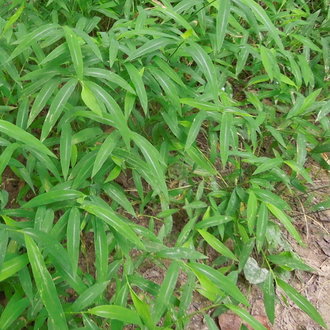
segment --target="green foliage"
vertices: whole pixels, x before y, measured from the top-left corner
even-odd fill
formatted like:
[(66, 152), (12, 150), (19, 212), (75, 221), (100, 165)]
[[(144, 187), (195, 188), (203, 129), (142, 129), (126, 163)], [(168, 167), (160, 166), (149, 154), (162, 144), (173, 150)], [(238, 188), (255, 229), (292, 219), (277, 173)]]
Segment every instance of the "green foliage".
[[(0, 172), (2, 183), (0, 194), (0, 291), (4, 291), (6, 306), (0, 306), (0, 328), (55, 329), (120, 329), (129, 323), (143, 329), (185, 329), (192, 315), (187, 311), (195, 293), (202, 294), (210, 305), (199, 312), (206, 314), (209, 309), (231, 310), (256, 329), (265, 328), (247, 312), (248, 299), (237, 286), (240, 273), (252, 285), (261, 285), (268, 319), (273, 323), (275, 318), (275, 287), (281, 288), (288, 297), (321, 326), (326, 326), (318, 311), (299, 293), (281, 278), (284, 271), (312, 269), (280, 243), (287, 233), (300, 244), (305, 244), (292, 219), (286, 196), (306, 191), (306, 184), (312, 182), (310, 171), (305, 165), (309, 157), (329, 171), (329, 165), (322, 155), (330, 150), (329, 92), (329, 15), (326, 1), (310, 2), (289, 0), (280, 2), (246, 0), (80, 1), (15, 1), (2, 1), (0, 9)], [(163, 275), (161, 285), (144, 277), (143, 267), (157, 267)], [(216, 327), (211, 316), (204, 315), (210, 330)], [(315, 211), (329, 207), (329, 200), (314, 206)], [(218, 254), (215, 260), (207, 258), (210, 247)], [(19, 188), (15, 192), (10, 185), (13, 180), (19, 180)]]

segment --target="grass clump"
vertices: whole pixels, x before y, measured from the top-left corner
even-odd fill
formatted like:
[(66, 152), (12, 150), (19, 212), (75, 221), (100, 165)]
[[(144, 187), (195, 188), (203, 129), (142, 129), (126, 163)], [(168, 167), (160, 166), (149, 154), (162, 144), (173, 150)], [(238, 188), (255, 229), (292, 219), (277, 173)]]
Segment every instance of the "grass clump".
[[(268, 319), (274, 323), (275, 289), (279, 288), (317, 323), (326, 325), (314, 306), (288, 283), (287, 273), (295, 269), (312, 270), (287, 248), (287, 233), (300, 244), (305, 243), (290, 214), (291, 207), (286, 197), (305, 192), (313, 177), (305, 163), (311, 159), (329, 171), (324, 153), (329, 151), (329, 22), (326, 2), (229, 0), (97, 1), (2, 1), (0, 12), (0, 52), (1, 144), (0, 171), (2, 175), (0, 241), (0, 288), (4, 297), (1, 307), (0, 328), (31, 329), (120, 329), (129, 324), (142, 329), (185, 329), (191, 318), (188, 309), (197, 292), (210, 302), (200, 313), (218, 315), (230, 309), (256, 329), (265, 328), (248, 313), (248, 301), (237, 281), (261, 287)], [(164, 274), (159, 284), (144, 277), (143, 267), (159, 267)], [(205, 316), (209, 329), (217, 328), (212, 318)], [(329, 200), (319, 207), (329, 207)]]

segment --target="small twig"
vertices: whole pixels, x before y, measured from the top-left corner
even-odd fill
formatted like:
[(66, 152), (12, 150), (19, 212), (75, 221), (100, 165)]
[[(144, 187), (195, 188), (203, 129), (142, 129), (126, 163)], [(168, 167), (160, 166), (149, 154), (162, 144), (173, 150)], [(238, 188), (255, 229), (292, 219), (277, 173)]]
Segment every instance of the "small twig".
[(306, 239), (309, 240), (309, 228), (308, 224), (307, 217), (304, 206), (303, 205), (299, 197), (297, 198), (300, 204), (301, 208), (302, 209), (305, 222), (306, 226)]

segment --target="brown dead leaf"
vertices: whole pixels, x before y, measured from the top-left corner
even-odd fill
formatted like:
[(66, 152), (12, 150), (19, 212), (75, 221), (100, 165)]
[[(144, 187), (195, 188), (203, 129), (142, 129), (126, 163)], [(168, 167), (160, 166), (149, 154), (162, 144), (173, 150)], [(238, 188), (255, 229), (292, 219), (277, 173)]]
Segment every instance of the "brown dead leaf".
[[(218, 318), (218, 322), (221, 330), (239, 330), (242, 324), (243, 324), (247, 326), (249, 330), (253, 330), (253, 328), (245, 322), (238, 316), (237, 315), (232, 313), (233, 312), (222, 313)], [(262, 315), (252, 315), (255, 319), (261, 323), (267, 330), (271, 330), (271, 328), (269, 325), (268, 319), (266, 316)]]
[[(253, 317), (263, 325), (267, 330), (271, 330), (271, 327), (269, 325), (268, 318), (266, 316), (262, 315), (253, 315)], [(253, 329), (252, 327), (248, 325), (248, 329), (250, 330), (254, 330)]]
[(239, 330), (241, 326), (242, 322), (242, 321), (237, 315), (230, 312), (226, 312), (226, 313), (221, 314), (218, 318), (219, 325), (221, 330)]

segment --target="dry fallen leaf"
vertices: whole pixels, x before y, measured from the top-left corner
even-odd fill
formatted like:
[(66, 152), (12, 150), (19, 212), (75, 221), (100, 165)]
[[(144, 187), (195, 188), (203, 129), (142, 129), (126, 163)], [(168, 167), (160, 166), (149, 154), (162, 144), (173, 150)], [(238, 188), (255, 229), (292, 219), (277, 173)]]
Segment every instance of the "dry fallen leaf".
[[(218, 318), (218, 322), (221, 330), (239, 330), (242, 324), (246, 325), (247, 326), (249, 330), (253, 330), (253, 328), (245, 322), (238, 316), (237, 315), (232, 313), (233, 312), (222, 313)], [(267, 330), (271, 330), (267, 317), (263, 315), (253, 315), (253, 317), (263, 325)]]
[(242, 321), (237, 315), (230, 312), (228, 312), (220, 315), (218, 319), (219, 325), (221, 330), (239, 330), (241, 326), (242, 322)]

